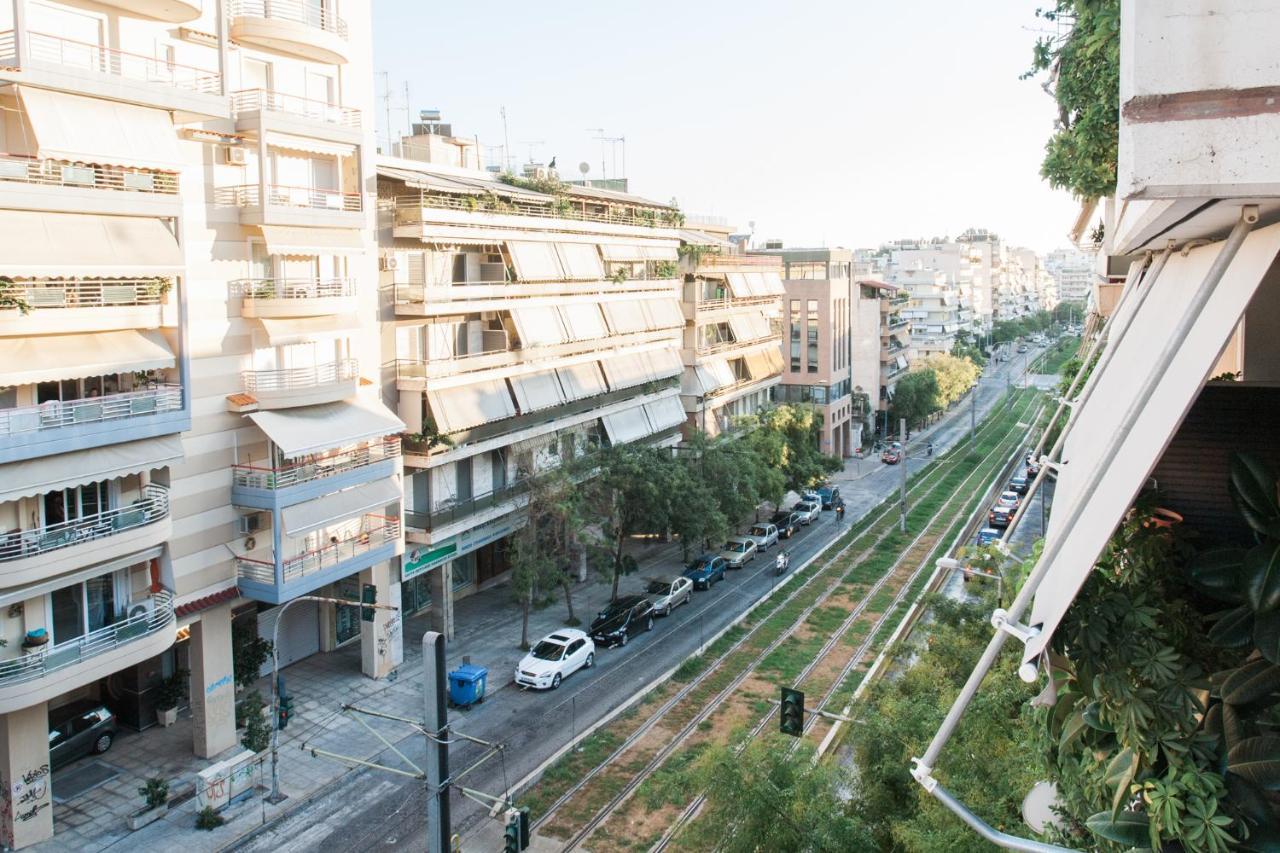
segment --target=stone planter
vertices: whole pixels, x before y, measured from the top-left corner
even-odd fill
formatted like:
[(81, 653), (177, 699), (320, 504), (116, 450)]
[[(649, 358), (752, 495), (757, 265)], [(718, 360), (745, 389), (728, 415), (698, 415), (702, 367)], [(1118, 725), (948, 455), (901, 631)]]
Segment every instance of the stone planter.
[(178, 709), (175, 707), (167, 709), (156, 709), (157, 719), (159, 723), (162, 727), (169, 727), (175, 724), (178, 716)]
[(168, 809), (167, 803), (154, 808), (146, 809), (129, 814), (127, 818), (128, 826), (131, 831), (136, 831), (166, 816)]

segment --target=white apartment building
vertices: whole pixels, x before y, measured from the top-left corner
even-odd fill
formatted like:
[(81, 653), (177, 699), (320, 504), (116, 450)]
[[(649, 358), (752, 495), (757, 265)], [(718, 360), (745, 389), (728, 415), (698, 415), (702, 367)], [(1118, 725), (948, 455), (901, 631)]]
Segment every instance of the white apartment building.
[[(317, 589), (354, 600), (370, 584), (383, 602), (393, 599), (389, 565), (401, 551), (399, 419), (379, 402), (372, 380), (379, 362), (372, 219), (370, 5), (362, 0), (229, 0), (220, 4), (190, 0), (5, 0), (0, 6), (0, 353), (0, 590), (9, 614), (0, 628), (0, 776), (4, 780), (0, 843), (20, 848), (51, 837), (57, 813), (48, 789), (50, 713), (65, 713), (79, 701), (109, 703), (122, 727), (144, 729), (156, 723), (155, 695), (163, 678), (188, 669), (193, 751), (209, 758), (236, 746), (231, 640), (233, 615), (269, 637), (284, 603)], [(398, 619), (361, 622), (354, 607), (290, 608), (280, 645), (282, 663), (345, 642), (361, 642), (365, 673), (381, 676), (399, 660)]]
[(521, 524), (532, 477), (602, 445), (643, 442), (676, 445), (687, 416), (680, 399), (681, 347), (686, 331), (678, 272), (679, 214), (672, 207), (614, 191), (561, 185), (553, 181), (517, 186), (461, 164), (475, 161), (463, 139), (455, 146), (405, 146), (403, 151), (434, 151), (438, 162), (385, 157), (378, 164), (378, 226), (381, 281), (390, 305), (382, 337), (389, 363), (383, 381), (409, 431), (405, 449), (407, 551), (399, 568), (404, 612), (428, 609), (433, 628), (451, 634), (453, 599), (501, 581), (508, 570), (506, 541)]
[(1093, 254), (1074, 249), (1057, 249), (1045, 256), (1045, 269), (1055, 282), (1057, 298), (1062, 302), (1069, 302), (1083, 304), (1088, 301), (1095, 278), (1095, 270), (1096, 262)]
[[(984, 250), (983, 244), (939, 239), (926, 241), (905, 240), (892, 243), (883, 274), (888, 280), (893, 280), (893, 270), (937, 270), (947, 275), (949, 286), (969, 307), (972, 313), (971, 322), (963, 328), (978, 333), (990, 328), (993, 312), (991, 252)], [(876, 277), (882, 274), (874, 268), (878, 265), (871, 261), (861, 274), (868, 277)]]
[(909, 302), (900, 315), (909, 322), (911, 345), (910, 359), (914, 360), (938, 353), (949, 353), (954, 346), (958, 331), (972, 329), (972, 312), (964, 295), (947, 273), (927, 268), (908, 268), (895, 265), (891, 270), (890, 283), (908, 294)]

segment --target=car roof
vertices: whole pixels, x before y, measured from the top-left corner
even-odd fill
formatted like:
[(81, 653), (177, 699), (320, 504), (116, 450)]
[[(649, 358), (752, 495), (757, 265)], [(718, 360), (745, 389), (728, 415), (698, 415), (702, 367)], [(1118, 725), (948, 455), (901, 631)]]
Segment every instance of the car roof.
[(742, 536), (732, 536), (727, 539), (728, 542), (736, 542), (749, 544), (753, 544), (753, 540), (749, 539), (748, 537)]
[(750, 529), (762, 528), (766, 528), (769, 526), (773, 526), (771, 522), (757, 522), (752, 525)]
[(612, 602), (616, 606), (632, 606), (645, 600), (643, 596), (639, 595), (629, 595), (619, 597), (616, 602)]
[(550, 641), (562, 643), (567, 643), (577, 639), (587, 638), (587, 634), (583, 631), (576, 629), (567, 628), (560, 629), (542, 638), (545, 641)]
[(101, 708), (109, 711), (103, 703), (92, 699), (76, 701), (49, 711), (49, 722), (51, 726), (56, 726), (73, 718), (78, 717), (87, 712)]

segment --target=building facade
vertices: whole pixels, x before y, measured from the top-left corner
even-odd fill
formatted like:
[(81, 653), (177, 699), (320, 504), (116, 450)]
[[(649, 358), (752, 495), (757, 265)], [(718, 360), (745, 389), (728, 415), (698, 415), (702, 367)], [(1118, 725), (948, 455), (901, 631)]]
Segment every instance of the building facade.
[(1093, 254), (1074, 249), (1060, 249), (1049, 253), (1045, 258), (1045, 270), (1054, 279), (1058, 301), (1083, 305), (1088, 301), (1095, 276), (1095, 259)]

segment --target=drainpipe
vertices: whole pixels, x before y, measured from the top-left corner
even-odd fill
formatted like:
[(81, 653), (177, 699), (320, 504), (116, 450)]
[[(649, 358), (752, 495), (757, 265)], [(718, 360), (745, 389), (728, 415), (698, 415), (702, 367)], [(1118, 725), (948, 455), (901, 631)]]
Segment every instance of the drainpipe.
[[(994, 664), (1008, 636), (1016, 636), (1025, 643), (1037, 635), (1040, 629), (1023, 625), (1017, 621), (1028, 606), (1048, 570), (1064, 549), (1066, 537), (1058, 537), (1049, 541), (1040, 559), (1008, 610), (997, 610), (991, 618), (996, 631), (922, 757), (914, 759), (911, 774), (926, 790), (987, 839), (1006, 849), (1052, 851), (1064, 849), (1014, 837), (996, 831), (967, 809), (945, 790), (932, 775), (938, 759), (984, 679)], [(1116, 438), (1107, 442), (1105, 450), (1092, 469), (1064, 525), (1068, 531), (1079, 523), (1085, 507), (1117, 457), (1133, 427), (1171, 365), (1182, 343), (1204, 309), (1258, 218), (1258, 206), (1243, 205), (1240, 216), (1175, 329), (1166, 339), (1155, 363), (1154, 378), (1143, 386), (1124, 412)], [(1025, 662), (1019, 669), (1019, 676), (1028, 683), (1036, 679), (1037, 666)]]

